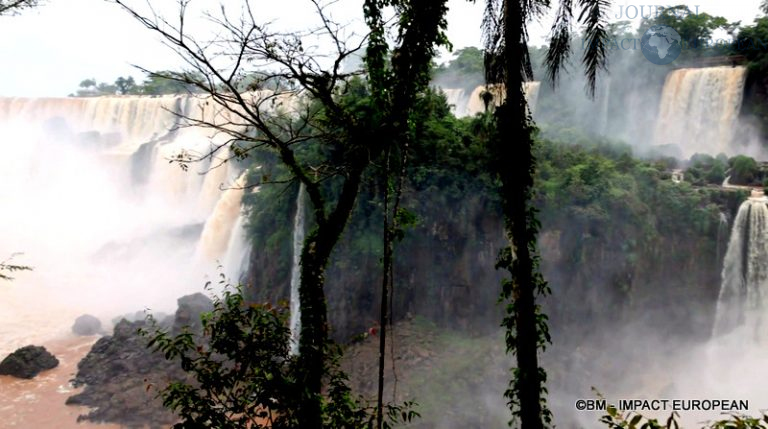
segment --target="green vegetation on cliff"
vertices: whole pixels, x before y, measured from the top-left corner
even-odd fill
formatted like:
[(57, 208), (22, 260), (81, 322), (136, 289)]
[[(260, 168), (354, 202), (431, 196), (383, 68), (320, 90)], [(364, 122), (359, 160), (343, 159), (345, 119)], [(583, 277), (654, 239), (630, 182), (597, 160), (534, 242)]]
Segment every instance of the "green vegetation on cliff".
[[(698, 186), (689, 177), (703, 177), (702, 185), (719, 181), (722, 168), (731, 168), (722, 158), (696, 156), (683, 184), (671, 181), (672, 164), (668, 159), (638, 160), (627, 145), (595, 138), (574, 130), (547, 132), (548, 138), (539, 137), (535, 152), (539, 160), (535, 197), (543, 227), (544, 271), (556, 293), (549, 301), (556, 330), (581, 316), (594, 323), (610, 318), (628, 321), (644, 314), (646, 303), (662, 304), (671, 296), (691, 295), (694, 307), (713, 303), (719, 281), (718, 236), (721, 215), (734, 213), (745, 192), (720, 190), (716, 187)], [(455, 119), (441, 94), (430, 92), (419, 100), (406, 179), (403, 206), (416, 215), (416, 222), (397, 249), (394, 318), (401, 319), (408, 313), (423, 316), (443, 326), (482, 331), (494, 326), (501, 309), (495, 304), (498, 275), (489, 269), (504, 238), (497, 184), (487, 168), (491, 158), (483, 148), (489, 133), (489, 116)], [(381, 196), (377, 185), (368, 174), (344, 237), (333, 255), (328, 277), (330, 314), (334, 337), (344, 341), (366, 331), (376, 321), (378, 292), (369, 286), (379, 279)], [(253, 288), (247, 292), (254, 298), (287, 299), (296, 186), (277, 183), (264, 185), (259, 192), (245, 196), (250, 215), (249, 234), (255, 250), (250, 275)], [(676, 320), (682, 333), (688, 326), (702, 336), (709, 329), (695, 323), (691, 308), (661, 306), (658, 311), (667, 313), (659, 320)], [(264, 177), (279, 182), (285, 175), (264, 155), (254, 157), (253, 179)], [(600, 310), (600, 302), (615, 302), (623, 311)], [(570, 305), (579, 296), (587, 297), (591, 303), (582, 307)], [(713, 261), (703, 268), (696, 259)], [(692, 267), (688, 272), (677, 270), (676, 266)], [(366, 97), (362, 88), (353, 97)], [(669, 286), (659, 292), (660, 282)]]

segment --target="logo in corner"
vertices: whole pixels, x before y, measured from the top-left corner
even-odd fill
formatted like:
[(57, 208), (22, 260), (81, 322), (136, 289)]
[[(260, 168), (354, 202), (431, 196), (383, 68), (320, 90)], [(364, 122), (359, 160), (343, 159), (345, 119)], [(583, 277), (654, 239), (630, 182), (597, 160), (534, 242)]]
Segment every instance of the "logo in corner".
[(664, 25), (651, 26), (646, 32), (641, 39), (641, 46), (643, 55), (651, 62), (658, 65), (666, 65), (678, 58), (682, 51), (682, 39), (679, 33), (671, 27)]

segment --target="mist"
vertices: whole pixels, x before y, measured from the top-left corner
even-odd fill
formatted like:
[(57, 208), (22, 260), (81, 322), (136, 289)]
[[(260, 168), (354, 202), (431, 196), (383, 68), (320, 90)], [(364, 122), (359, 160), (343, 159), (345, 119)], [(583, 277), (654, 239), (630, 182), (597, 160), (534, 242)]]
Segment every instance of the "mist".
[[(34, 268), (2, 289), (3, 301), (3, 353), (25, 344), (47, 340), (68, 332), (76, 316), (90, 312), (106, 321), (120, 315), (139, 311), (172, 312), (179, 296), (201, 290), (207, 280), (217, 277), (216, 262), (229, 262), (226, 271), (236, 283), (243, 259), (242, 220), (238, 223), (242, 190), (235, 180), (239, 174), (235, 165), (221, 164), (219, 157), (193, 164), (189, 171), (183, 172), (179, 164), (168, 162), (183, 149), (201, 156), (211, 147), (210, 133), (186, 128), (170, 133), (175, 120), (172, 110), (180, 99), (164, 98), (76, 99), (3, 99), (0, 104), (7, 109), (0, 126), (5, 154), (1, 162), (4, 179), (0, 187), (4, 208), (0, 217), (3, 240), (0, 249), (2, 256), (21, 252), (12, 261)], [(237, 258), (226, 254), (230, 245), (236, 247)], [(231, 240), (233, 230), (241, 233)]]

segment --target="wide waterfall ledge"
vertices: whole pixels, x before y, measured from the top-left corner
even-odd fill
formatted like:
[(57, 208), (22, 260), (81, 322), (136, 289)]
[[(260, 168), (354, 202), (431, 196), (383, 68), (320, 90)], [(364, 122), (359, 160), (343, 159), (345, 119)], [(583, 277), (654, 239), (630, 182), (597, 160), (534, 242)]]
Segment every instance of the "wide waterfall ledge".
[(761, 201), (768, 202), (768, 198), (765, 195), (765, 194), (764, 190), (760, 189), (752, 189), (750, 195), (749, 200), (754, 201)]

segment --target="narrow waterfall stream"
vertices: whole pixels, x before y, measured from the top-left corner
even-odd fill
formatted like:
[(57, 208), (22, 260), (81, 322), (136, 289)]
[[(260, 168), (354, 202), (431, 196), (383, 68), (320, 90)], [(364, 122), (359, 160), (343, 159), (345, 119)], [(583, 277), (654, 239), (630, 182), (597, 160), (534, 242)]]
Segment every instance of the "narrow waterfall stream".
[(300, 183), (296, 201), (296, 212), (294, 221), (293, 242), (293, 257), (290, 284), (290, 320), (291, 342), (291, 353), (295, 355), (299, 353), (299, 342), (301, 327), (301, 321), (299, 292), (301, 276), (301, 271), (300, 267), (301, 259), (301, 254), (305, 238), (305, 192), (304, 185)]

